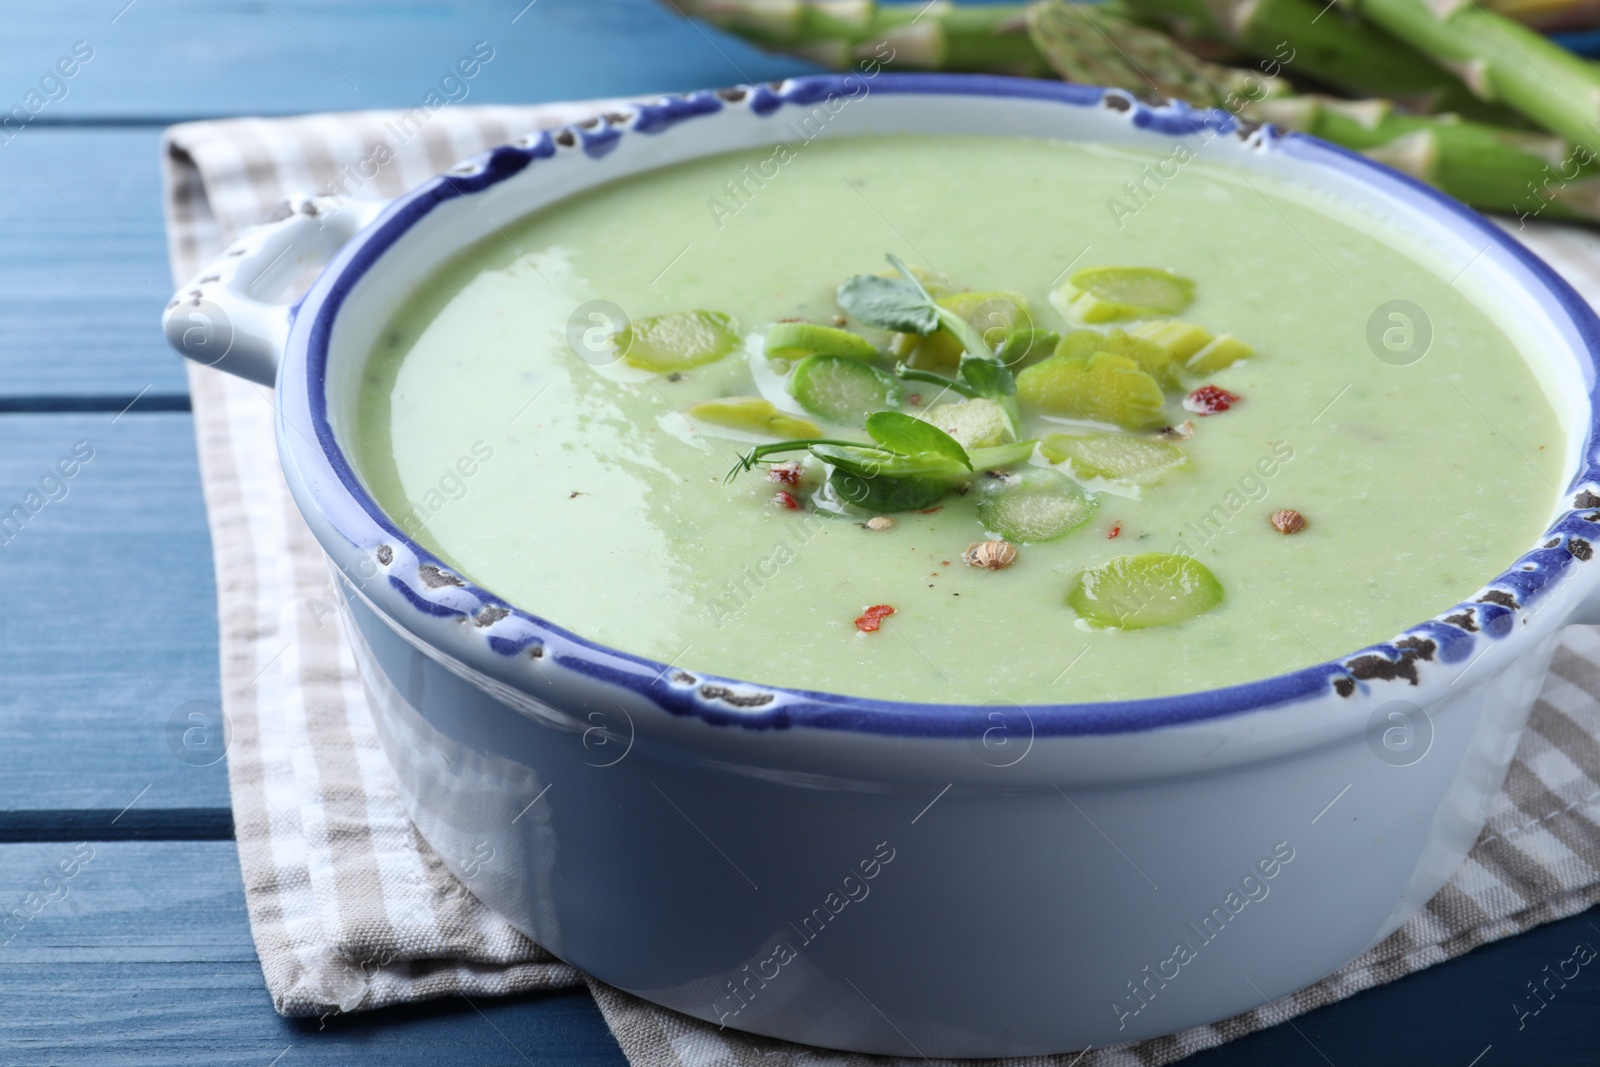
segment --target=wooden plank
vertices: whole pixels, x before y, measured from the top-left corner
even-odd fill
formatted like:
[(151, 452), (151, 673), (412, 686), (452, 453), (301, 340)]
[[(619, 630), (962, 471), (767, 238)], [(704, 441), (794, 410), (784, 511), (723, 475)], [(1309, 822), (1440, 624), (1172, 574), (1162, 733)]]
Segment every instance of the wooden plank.
[[(285, 1020), (273, 1012), (249, 934), (235, 849), (228, 843), (57, 843), (0, 846), (0, 908), (30, 916), (10, 937), (0, 931), (0, 1002), (6, 1006), (0, 1048), (5, 1063), (156, 1063), (180, 1065), (251, 1065), (315, 1063), (333, 1065), (539, 1064), (543, 1067), (619, 1067), (625, 1062), (586, 991), (513, 998), (454, 998), (392, 1010), (319, 1020)], [(61, 863), (76, 873), (63, 880)]]
[(189, 412), (191, 408), (190, 398), (186, 395), (153, 393), (146, 391), (136, 394), (31, 394), (23, 396), (0, 396), (0, 414), (41, 414), (97, 412), (106, 414), (159, 412)]
[[(1326, 1067), (1331, 1064), (1367, 1067), (1415, 1067), (1422, 1064), (1458, 1067), (1548, 1067), (1595, 1062), (1594, 1039), (1600, 1015), (1600, 910), (1592, 910), (1474, 950), (1466, 955), (1182, 1061), (1188, 1067)], [(1581, 944), (1591, 962), (1581, 967), (1573, 954)], [(1547, 993), (1543, 983), (1563, 967), (1573, 980), (1550, 979)], [(1529, 985), (1538, 985), (1546, 1002), (1541, 1009)]]
[[(12, 609), (0, 616), (0, 723), (0, 809), (72, 809), (117, 812), (136, 801), (139, 809), (226, 807), (225, 765), (182, 748), (182, 707), (193, 700), (214, 706), (219, 700), (215, 599), (209, 540), (198, 484), (191, 417), (185, 414), (0, 416), (0, 580)], [(74, 476), (59, 476), (62, 461)]]
[[(7, 34), (0, 35), (0, 69), (43, 72), (76, 40), (90, 40), (97, 53), (66, 85), (66, 98), (48, 104), (24, 126), (0, 127), (0, 382), (0, 399), (81, 396), (127, 399), (146, 389), (160, 403), (187, 392), (182, 367), (159, 336), (159, 315), (170, 293), (159, 170), (159, 127), (167, 118), (238, 113), (289, 112), (419, 104), (447, 67), (479, 40), (497, 40), (495, 56), (467, 86), (464, 103), (519, 102), (686, 88), (797, 72), (801, 65), (757, 54), (731, 38), (699, 29), (649, 0), (543, 1), (512, 25), (521, 2), (468, 9), (447, 2), (400, 5), (297, 3), (204, 6), (141, 0), (113, 25), (108, 20), (122, 5), (77, 0), (8, 14)], [(134, 129), (78, 128), (77, 123), (104, 120), (145, 124)], [(603, 40), (607, 59), (584, 54)], [(352, 90), (334, 64), (365, 88)], [(12, 104), (0, 97), (0, 120)]]
[[(93, 858), (70, 880), (46, 885), (45, 877), (75, 856), (73, 843), (0, 846), (0, 909), (25, 908), (30, 891), (57, 895), (0, 948), (0, 1003), (7, 1005), (0, 1040), (5, 1062), (126, 1062), (178, 1064), (267, 1064), (287, 1048), (283, 1063), (359, 1064), (528, 1063), (618, 1067), (622, 1058), (585, 994), (446, 1002), (328, 1020), (327, 1026), (281, 1019), (271, 1011), (249, 936), (235, 854), (229, 843), (93, 843)], [(1563, 988), (1555, 982), (1540, 1013), (1520, 1020), (1512, 1004), (1532, 1005), (1526, 985), (1555, 972), (1580, 941), (1600, 949), (1600, 933), (1593, 913), (1555, 923), (1184, 1061), (1198, 1067), (1326, 1067), (1327, 1063), (1385, 1067), (1443, 1064), (1465, 1067), (1491, 1045), (1480, 1067), (1502, 1064), (1560, 1067), (1593, 1062), (1593, 1036), (1600, 1012), (1600, 959), (1582, 968)]]
[[(0, 98), (0, 114), (28, 104), (26, 93), (37, 90), (31, 125), (91, 119), (128, 121), (251, 113), (272, 114), (415, 105), (433, 91), (458, 103), (517, 103), (689, 89), (771, 79), (816, 68), (791, 59), (766, 56), (742, 42), (689, 23), (655, 0), (500, 0), (470, 4), (436, 0), (406, 2), (282, 0), (261, 4), (201, 4), (179, 0), (59, 0), (49, 5), (20, 5), (6, 13), (6, 32), (0, 36), (0, 69), (11, 72)], [(461, 87), (444, 80), (480, 40), (493, 49), (492, 61)], [(35, 85), (71, 56), (76, 41), (94, 54), (70, 79)]]
[[(377, 17), (368, 5), (178, 6), (158, 0), (142, 0), (114, 25), (102, 28), (141, 38), (120, 60), (111, 48), (82, 67), (65, 98), (16, 131), (0, 128), (0, 332), (0, 397), (97, 396), (123, 400), (148, 389), (157, 399), (186, 393), (183, 369), (159, 335), (159, 316), (170, 294), (159, 165), (160, 119), (137, 113), (157, 126), (123, 129), (63, 127), (51, 123), (138, 116), (129, 108), (153, 86), (175, 95), (158, 107), (176, 117), (203, 101), (205, 114), (413, 105), (420, 102), (448, 59), (432, 55), (457, 35), (468, 52), (488, 12), (466, 13), (454, 5), (421, 4), (403, 8), (399, 18)], [(739, 42), (702, 31), (646, 0), (577, 5), (545, 0), (511, 28), (506, 10), (494, 16), (517, 35), (480, 73), (464, 102), (510, 102), (621, 94), (741, 80), (740, 72), (761, 80), (800, 69), (792, 62), (739, 54)], [(0, 70), (33, 70), (10, 65), (31, 34), (48, 41), (70, 38), (103, 5), (81, 3), (50, 6), (14, 21), (0, 38)], [(307, 29), (323, 27), (337, 54), (375, 65), (369, 91), (343, 98), (350, 90), (278, 13)], [(111, 71), (133, 80), (102, 89), (111, 110), (70, 111), (94, 96), (90, 77)], [(578, 56), (601, 39), (616, 63)], [(177, 47), (185, 52), (185, 63), (171, 66), (159, 57)], [(298, 62), (279, 54), (282, 49), (305, 51)], [(189, 40), (208, 43), (188, 57)], [(307, 64), (322, 65), (325, 85)]]
[(0, 254), (0, 398), (44, 395), (101, 397), (116, 411), (142, 391), (156, 399), (187, 395), (183, 366), (163, 341), (158, 321), (171, 290), (162, 217), (158, 129), (81, 130), (30, 129), (0, 150)]
[(149, 808), (133, 805), (124, 810), (51, 808), (0, 810), (0, 843), (79, 841), (229, 841), (233, 839), (232, 811), (225, 807), (195, 808)]

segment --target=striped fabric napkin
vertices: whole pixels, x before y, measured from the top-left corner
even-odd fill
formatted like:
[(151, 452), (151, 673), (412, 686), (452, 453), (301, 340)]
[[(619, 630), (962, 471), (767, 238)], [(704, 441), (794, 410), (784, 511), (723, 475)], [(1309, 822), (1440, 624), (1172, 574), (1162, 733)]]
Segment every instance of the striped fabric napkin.
[[(228, 757), (233, 811), (252, 930), (274, 1005), (285, 1015), (304, 1016), (363, 1010), (450, 994), (495, 995), (589, 984), (630, 1062), (651, 1067), (755, 1067), (775, 1055), (812, 1067), (885, 1067), (885, 1059), (820, 1050), (726, 1030), (665, 1010), (588, 979), (489, 912), (454, 879), (408, 821), (375, 733), (352, 657), (337, 621), (334, 587), (316, 544), (298, 515), (278, 470), (271, 391), (207, 369), (190, 367), (190, 382), (217, 575), (224, 707), (233, 731)], [(1507, 780), (1469, 860), (1422, 914), (1373, 950), (1312, 987), (1234, 1018), (1134, 1045), (1004, 1063), (1009, 1067), (1098, 1067), (1165, 1064), (1548, 921), (1578, 913), (1600, 898), (1600, 630), (1573, 627), (1566, 635)], [(481, 149), (624, 105), (595, 101), (527, 107), (443, 108), (432, 113), (369, 113), (188, 123), (168, 130), (164, 148), (169, 246), (175, 281), (184, 283), (240, 230), (264, 217), (286, 193), (389, 198)], [(1600, 302), (1600, 240), (1583, 231), (1542, 228), (1520, 234), (1593, 301)]]

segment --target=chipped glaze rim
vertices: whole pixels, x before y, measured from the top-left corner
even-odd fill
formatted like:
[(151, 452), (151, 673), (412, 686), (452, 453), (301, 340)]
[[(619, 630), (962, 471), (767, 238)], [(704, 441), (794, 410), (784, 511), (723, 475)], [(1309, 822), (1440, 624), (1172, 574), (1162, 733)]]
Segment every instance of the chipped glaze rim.
[[(573, 150), (603, 160), (625, 136), (652, 136), (739, 107), (765, 118), (850, 93), (852, 75), (821, 75), (667, 97), (489, 150), (404, 194), (341, 250), (296, 307), (279, 378), (279, 440), (286, 468), (333, 533), (378, 564), (379, 589), (362, 589), (383, 613), (426, 645), (445, 651), (428, 636), (429, 621), (472, 621), (470, 642), (446, 655), (466, 654), (469, 666), (503, 678), (519, 658), (531, 682), (544, 659), (592, 680), (630, 690), (671, 715), (756, 730), (802, 728), (913, 737), (964, 737), (985, 726), (988, 706), (895, 701), (767, 685), (686, 671), (589, 640), (522, 609), (459, 576), (395, 525), (362, 485), (334, 436), (323, 390), (332, 329), (345, 297), (371, 266), (414, 224), (442, 203), (481, 192), (539, 162)], [(1416, 688), (1423, 675), (1472, 658), (1480, 641), (1500, 641), (1515, 631), (1517, 617), (1545, 600), (1594, 555), (1591, 540), (1600, 522), (1600, 468), (1592, 453), (1597, 427), (1595, 384), (1588, 390), (1590, 423), (1581, 463), (1541, 541), (1468, 599), (1390, 639), (1320, 664), (1242, 684), (1169, 696), (1113, 701), (1018, 706), (1041, 737), (1123, 734), (1230, 717), (1286, 704), (1368, 692), (1373, 682), (1401, 680)], [(873, 78), (872, 93), (1023, 98), (1082, 108), (1106, 105), (1143, 130), (1178, 138), (1207, 128), (1354, 178), (1455, 228), (1472, 232), (1509, 254), (1567, 317), (1600, 383), (1600, 318), (1549, 266), (1482, 216), (1414, 179), (1313, 137), (1244, 122), (1223, 111), (1194, 109), (1180, 102), (1149, 105), (1120, 90), (996, 76), (880, 73)], [(315, 429), (315, 448), (286, 428), (303, 417)], [(318, 533), (342, 572), (350, 570)]]

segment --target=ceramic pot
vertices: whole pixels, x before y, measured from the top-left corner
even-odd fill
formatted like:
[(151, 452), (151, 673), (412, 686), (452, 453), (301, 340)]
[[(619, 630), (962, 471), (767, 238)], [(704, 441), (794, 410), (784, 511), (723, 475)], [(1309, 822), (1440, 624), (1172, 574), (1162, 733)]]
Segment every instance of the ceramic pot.
[[(166, 330), (181, 352), (277, 388), (282, 465), (299, 506), (342, 583), (348, 625), (382, 738), (417, 826), (474, 894), (531, 937), (597, 978), (703, 1020), (810, 1044), (875, 1053), (970, 1057), (1046, 1053), (1144, 1038), (1227, 1017), (1318, 980), (1394, 931), (1443, 885), (1479, 834), (1563, 625), (1597, 617), (1592, 543), (1600, 510), (1592, 448), (1597, 318), (1548, 267), (1475, 213), (1399, 174), (1309, 137), (1242, 128), (1226, 113), (1145, 105), (1118, 91), (1004, 78), (885, 74), (818, 77), (661, 99), (582, 127), (547, 132), (486, 153), (377, 210), (299, 199), (276, 221), (249, 231), (174, 300)], [(448, 256), (528, 213), (603, 182), (708, 154), (774, 144), (814, 117), (818, 137), (859, 137), (885, 133), (1004, 134), (1140, 146), (1164, 152), (1183, 139), (1203, 158), (1318, 189), (1435, 256), (1474, 266), (1461, 280), (1524, 339), (1568, 429), (1567, 488), (1539, 543), (1469, 600), (1381, 645), (1253, 683), (1159, 699), (1031, 707), (925, 705), (789, 690), (658, 663), (602, 646), (480, 588), (414, 543), (377, 505), (346, 457), (364, 361), (378, 330)], [(294, 306), (263, 305), (251, 293), (263, 272), (325, 261), (320, 277)]]

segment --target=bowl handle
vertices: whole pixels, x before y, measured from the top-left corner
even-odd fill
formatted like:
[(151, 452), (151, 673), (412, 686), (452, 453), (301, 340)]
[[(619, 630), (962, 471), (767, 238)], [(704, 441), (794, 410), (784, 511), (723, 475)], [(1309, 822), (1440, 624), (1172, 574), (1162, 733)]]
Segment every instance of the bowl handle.
[(180, 355), (196, 363), (217, 368), (251, 381), (272, 386), (293, 318), (293, 303), (337, 251), (380, 213), (388, 201), (319, 198), (301, 194), (286, 197), (267, 215), (267, 220), (244, 231), (233, 244), (176, 293), (162, 318), (166, 339)]

